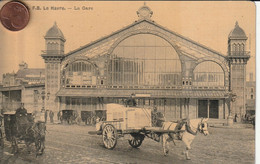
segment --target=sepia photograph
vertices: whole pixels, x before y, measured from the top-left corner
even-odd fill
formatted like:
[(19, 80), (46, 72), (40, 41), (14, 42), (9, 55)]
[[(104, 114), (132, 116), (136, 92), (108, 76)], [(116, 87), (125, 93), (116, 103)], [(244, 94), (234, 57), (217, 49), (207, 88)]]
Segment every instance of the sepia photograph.
[(2, 0), (0, 4), (0, 158), (0, 164), (81, 164), (108, 164), (112, 163), (129, 164), (153, 164), (175, 163), (194, 164), (203, 163), (216, 164), (231, 163), (255, 164), (256, 73), (256, 7), (253, 2), (245, 1), (101, 1), (39, 1), (35, 0), (13, 1)]

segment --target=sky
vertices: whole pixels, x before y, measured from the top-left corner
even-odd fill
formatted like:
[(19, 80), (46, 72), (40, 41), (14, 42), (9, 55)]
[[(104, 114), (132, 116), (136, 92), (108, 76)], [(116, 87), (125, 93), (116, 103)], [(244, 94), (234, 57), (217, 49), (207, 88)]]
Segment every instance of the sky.
[[(25, 61), (29, 66), (29, 68), (44, 68), (44, 61), (41, 57), (41, 51), (45, 49), (45, 43), (44, 36), (48, 30), (56, 21), (58, 26), (62, 31), (66, 39), (65, 48), (66, 53), (78, 48), (131, 24), (138, 19), (136, 12), (143, 4), (143, 1), (123, 2), (116, 1), (110, 2), (101, 1), (96, 2), (92, 1), (59, 1), (25, 1), (30, 10), (30, 21), (26, 28), (17, 32), (8, 31), (0, 24), (0, 81), (2, 78), (2, 73), (17, 72), (19, 63)], [(255, 30), (256, 12), (254, 3), (250, 2), (233, 1), (217, 2), (219, 1), (208, 2), (185, 2), (177, 1), (171, 2), (169, 1), (163, 2), (150, 1), (145, 4), (150, 7), (153, 12), (152, 19), (157, 23), (169, 29), (204, 45), (225, 55), (227, 54), (227, 42), (229, 33), (234, 27), (237, 20), (239, 25), (245, 32), (248, 37), (247, 47), (247, 51), (251, 51), (251, 57), (247, 65), (247, 73), (251, 72), (255, 74)], [(50, 10), (50, 7), (63, 7), (67, 10)], [(41, 10), (34, 10), (35, 6), (39, 6)], [(0, 8), (6, 2), (0, 1)], [(92, 10), (82, 10), (88, 7), (92, 8)], [(47, 8), (48, 6), (49, 10), (43, 10)]]

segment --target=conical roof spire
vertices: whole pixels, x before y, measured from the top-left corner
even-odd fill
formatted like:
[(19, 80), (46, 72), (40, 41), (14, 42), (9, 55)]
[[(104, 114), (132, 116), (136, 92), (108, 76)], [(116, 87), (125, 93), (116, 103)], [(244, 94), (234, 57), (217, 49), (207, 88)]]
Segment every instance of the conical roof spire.
[(45, 40), (47, 38), (59, 38), (65, 41), (65, 38), (62, 32), (57, 25), (57, 22), (55, 21), (53, 26), (48, 30), (45, 36)]
[(247, 39), (247, 37), (243, 29), (239, 26), (238, 21), (236, 21), (234, 29), (230, 32), (229, 37), (230, 39), (234, 38), (238, 38)]

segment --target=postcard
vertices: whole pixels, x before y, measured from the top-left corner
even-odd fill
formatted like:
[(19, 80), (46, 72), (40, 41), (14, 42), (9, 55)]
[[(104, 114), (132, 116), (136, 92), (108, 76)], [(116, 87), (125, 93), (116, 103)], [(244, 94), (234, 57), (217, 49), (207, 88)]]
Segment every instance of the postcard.
[(256, 8), (254, 2), (238, 1), (191, 2), (173, 1), (21, 1), (0, 1), (0, 56), (0, 163), (136, 163), (255, 163), (255, 146), (256, 54)]

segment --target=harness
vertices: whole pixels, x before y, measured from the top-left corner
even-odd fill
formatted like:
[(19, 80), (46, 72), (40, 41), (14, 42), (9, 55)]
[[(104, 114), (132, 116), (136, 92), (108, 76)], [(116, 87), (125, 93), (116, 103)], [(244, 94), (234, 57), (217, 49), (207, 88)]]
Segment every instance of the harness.
[[(173, 123), (177, 123), (176, 127), (175, 127), (174, 131), (179, 131), (175, 134), (178, 134), (179, 139), (181, 139), (181, 138), (180, 134), (184, 132), (180, 132), (180, 131), (182, 128), (184, 124), (186, 124), (188, 119), (183, 119), (179, 121), (171, 121), (171, 123), (168, 127), (167, 130), (170, 130), (170, 126), (171, 127)], [(173, 139), (175, 138), (174, 137), (173, 134), (169, 133), (168, 132), (168, 136)], [(174, 144), (175, 144), (174, 140), (173, 140)]]
[[(200, 129), (199, 128), (200, 124), (201, 125), (203, 118), (197, 128), (195, 127), (193, 127), (195, 130), (196, 128), (196, 131), (192, 130), (192, 127), (190, 121), (190, 119), (182, 119), (182, 120), (175, 122), (177, 121), (171, 121), (171, 123), (167, 129), (168, 130), (169, 130), (173, 123), (177, 123), (177, 124), (174, 130), (177, 131), (180, 131), (178, 132), (175, 134), (179, 134), (184, 133), (179, 130), (181, 130), (185, 123), (185, 125), (186, 131), (191, 134), (193, 135), (197, 135), (198, 131), (200, 132), (204, 130)], [(168, 134), (170, 138), (174, 138), (173, 137), (170, 133)]]
[(202, 117), (200, 124), (199, 123), (196, 131), (197, 132), (192, 131), (191, 127), (190, 120), (188, 120), (186, 126), (187, 132), (188, 132), (193, 135), (196, 135), (198, 131), (202, 133), (203, 133), (203, 129), (198, 128), (201, 126), (203, 118)]
[(194, 132), (191, 128), (190, 121), (188, 120), (185, 126), (186, 126), (186, 128), (187, 132), (188, 132), (193, 135), (197, 135), (197, 131)]

